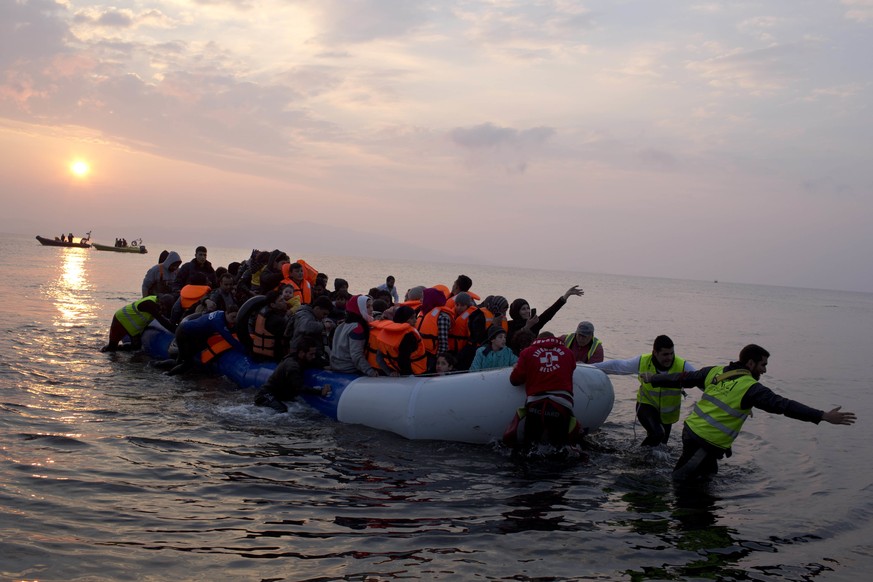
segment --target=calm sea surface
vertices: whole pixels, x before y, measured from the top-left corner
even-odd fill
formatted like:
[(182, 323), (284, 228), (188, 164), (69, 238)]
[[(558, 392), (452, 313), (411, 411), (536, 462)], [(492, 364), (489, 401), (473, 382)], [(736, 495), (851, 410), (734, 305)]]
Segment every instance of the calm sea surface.
[[(592, 320), (610, 358), (627, 358), (649, 351), (656, 334), (670, 334), (679, 353), (698, 367), (733, 360), (742, 344), (757, 342), (773, 353), (765, 383), (778, 392), (822, 409), (842, 405), (860, 416), (856, 426), (812, 425), (756, 411), (712, 485), (702, 491), (676, 491), (669, 477), (671, 464), (646, 461), (636, 448), (644, 432), (634, 422), (635, 379), (615, 376), (616, 404), (610, 420), (590, 440), (590, 461), (564, 465), (520, 465), (495, 447), (412, 441), (363, 427), (333, 423), (300, 404), (283, 416), (251, 406), (252, 395), (219, 378), (168, 378), (152, 367), (142, 354), (99, 354), (114, 310), (138, 297), (142, 277), (164, 247), (150, 243), (147, 256), (42, 247), (32, 237), (0, 235), (0, 524), (0, 580), (390, 580), (394, 579), (493, 580), (866, 580), (873, 568), (873, 451), (870, 446), (873, 411), (869, 365), (873, 342), (873, 294), (589, 274), (313, 256), (304, 258), (331, 276), (349, 279), (352, 291), (365, 291), (393, 273), (402, 291), (413, 285), (449, 284), (461, 271), (474, 278), (474, 292), (527, 298), (541, 312), (572, 284), (581, 284), (586, 295), (572, 298), (546, 330), (566, 332), (582, 319)], [(251, 249), (209, 249), (214, 266), (245, 258)], [(680, 443), (674, 432), (671, 455), (678, 457)], [(194, 249), (177, 248), (186, 261)], [(700, 393), (685, 401), (686, 412)]]

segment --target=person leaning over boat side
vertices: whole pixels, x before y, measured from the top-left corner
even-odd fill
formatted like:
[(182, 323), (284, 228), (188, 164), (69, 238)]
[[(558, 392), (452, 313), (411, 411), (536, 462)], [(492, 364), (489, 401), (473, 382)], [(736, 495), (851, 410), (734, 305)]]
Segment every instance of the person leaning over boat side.
[(330, 366), (333, 371), (345, 373), (358, 373), (373, 377), (378, 376), (378, 371), (371, 366), (367, 360), (365, 350), (368, 341), (369, 329), (369, 323), (372, 319), (372, 301), (367, 295), (353, 295), (347, 303), (345, 321), (335, 329), (330, 356)]
[(304, 371), (309, 368), (318, 367), (313, 365), (318, 359), (318, 345), (315, 339), (304, 337), (297, 345), (279, 364), (255, 396), (254, 402), (256, 406), (268, 407), (280, 413), (287, 412), (288, 408), (284, 402), (293, 400), (302, 393), (311, 393), (326, 397), (330, 394), (330, 387), (326, 385), (320, 388), (316, 387), (307, 387), (304, 382)]
[(525, 385), (526, 395), (524, 414), (524, 447), (528, 448), (539, 443), (547, 443), (557, 448), (569, 444), (575, 420), (573, 409), (573, 374), (576, 368), (576, 364), (570, 351), (556, 338), (549, 332), (542, 332), (534, 342), (522, 351), (510, 375), (510, 381), (513, 386)]
[(602, 343), (599, 339), (594, 336), (594, 325), (588, 321), (582, 321), (577, 326), (575, 333), (570, 333), (560, 337), (566, 346), (573, 352), (577, 362), (588, 364), (593, 364), (603, 362), (604, 358), (604, 351)]
[(192, 315), (183, 320), (177, 328), (175, 333), (175, 337), (178, 353), (175, 366), (165, 374), (172, 376), (185, 373), (193, 367), (195, 356), (207, 348), (209, 339), (216, 335), (220, 336), (227, 344), (230, 349), (235, 349), (242, 353), (246, 352), (245, 348), (238, 340), (232, 331), (237, 319), (238, 309), (234, 306), (227, 311), (215, 311)]
[(178, 296), (184, 286), (190, 283), (190, 279), (194, 273), (201, 273), (208, 279), (206, 284), (213, 288), (217, 287), (217, 282), (214, 269), (212, 265), (207, 259), (207, 250), (205, 246), (198, 246), (195, 251), (195, 257), (190, 261), (181, 265), (176, 275), (173, 287), (173, 292)]
[(737, 361), (725, 366), (707, 366), (698, 371), (683, 373), (662, 374), (642, 373), (641, 382), (647, 382), (656, 387), (682, 388), (697, 387), (705, 392), (685, 421), (682, 436), (683, 450), (673, 472), (673, 478), (679, 481), (708, 477), (718, 472), (718, 459), (731, 456), (733, 443), (754, 408), (795, 419), (818, 424), (823, 420), (831, 424), (850, 425), (857, 420), (854, 412), (841, 412), (839, 406), (827, 412), (809, 407), (801, 403), (778, 395), (758, 381), (767, 370), (769, 352), (760, 346), (750, 343), (741, 350)]
[(425, 349), (428, 354), (428, 370), (433, 371), (438, 354), (449, 352), (449, 336), (453, 323), (454, 312), (444, 307), (446, 300), (444, 293), (435, 288), (427, 288), (423, 291), (421, 307), (416, 326), (424, 342)]
[(473, 298), (466, 292), (459, 292), (454, 297), (454, 319), (449, 336), (449, 352), (456, 355), (456, 369), (461, 370), (468, 370), (476, 355), (477, 349), (487, 341), (487, 332), (485, 324), (485, 316), (481, 310), (473, 304)]
[(121, 308), (115, 312), (110, 326), (108, 343), (101, 348), (100, 352), (113, 352), (117, 350), (119, 342), (126, 336), (130, 337), (132, 346), (137, 349), (141, 343), (141, 335), (151, 321), (155, 320), (170, 332), (175, 331), (175, 326), (164, 315), (164, 306), (157, 296), (153, 295), (138, 300)]
[(141, 291), (143, 297), (151, 295), (172, 294), (178, 269), (182, 263), (180, 255), (175, 251), (169, 251), (164, 259), (151, 267), (146, 273), (143, 279)]
[(534, 315), (527, 300), (520, 298), (515, 299), (509, 306), (509, 314), (512, 319), (508, 321), (507, 336), (507, 344), (511, 346), (513, 337), (517, 331), (523, 328), (527, 329), (536, 336), (542, 329), (566, 303), (570, 296), (584, 296), (584, 290), (580, 289), (577, 284), (570, 288), (549, 307), (538, 315)]
[(510, 349), (506, 347), (506, 339), (507, 335), (503, 328), (498, 326), (492, 326), (488, 329), (487, 342), (476, 350), (474, 359), (469, 369), (471, 371), (479, 371), (489, 369), (495, 369), (513, 366), (517, 362), (518, 358)]
[[(659, 445), (665, 445), (669, 438), (672, 425), (678, 421), (681, 413), (682, 391), (678, 389), (670, 389), (656, 388), (642, 380), (644, 376), (639, 376), (640, 386), (637, 393), (636, 416), (647, 435), (640, 446), (651, 447), (652, 452), (657, 451), (660, 456), (666, 457), (666, 451)], [(676, 356), (673, 341), (667, 335), (660, 335), (655, 338), (652, 353), (625, 360), (610, 360), (592, 365), (608, 374), (622, 374), (669, 373), (690, 372), (696, 369), (682, 358)]]

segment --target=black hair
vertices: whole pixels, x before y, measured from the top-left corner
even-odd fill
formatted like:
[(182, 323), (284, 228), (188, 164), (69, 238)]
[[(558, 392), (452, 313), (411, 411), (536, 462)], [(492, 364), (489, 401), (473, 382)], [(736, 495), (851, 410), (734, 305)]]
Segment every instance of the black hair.
[(741, 364), (745, 364), (750, 360), (755, 363), (758, 363), (765, 358), (769, 358), (770, 354), (767, 350), (760, 346), (755, 344), (749, 344), (742, 349), (739, 355), (739, 361)]
[(313, 309), (314, 308), (319, 308), (330, 311), (334, 308), (334, 306), (330, 299), (326, 296), (322, 295), (314, 299), (311, 305)]
[(464, 291), (469, 291), (472, 286), (472, 279), (464, 274), (462, 274), (457, 277), (456, 282), (459, 290)]
[(655, 338), (653, 345), (653, 351), (658, 352), (664, 349), (670, 349), (674, 348), (674, 344), (671, 338), (665, 335), (660, 335)]
[(196, 248), (195, 253), (199, 253), (201, 252), (206, 253), (208, 252), (206, 247), (201, 245)]

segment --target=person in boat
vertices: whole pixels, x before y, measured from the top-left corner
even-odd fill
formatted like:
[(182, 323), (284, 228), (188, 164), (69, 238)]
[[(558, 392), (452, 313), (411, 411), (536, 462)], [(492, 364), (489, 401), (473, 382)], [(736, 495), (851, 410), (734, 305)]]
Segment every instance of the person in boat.
[(436, 375), (443, 376), (455, 371), (457, 361), (454, 355), (450, 353), (438, 355), (435, 367)]
[(453, 309), (456, 296), (462, 292), (467, 293), (473, 300), (474, 306), (476, 300), (480, 299), (480, 297), (470, 291), (473, 283), (471, 278), (461, 273), (454, 281), (450, 290), (446, 305), (448, 308)]
[(508, 301), (505, 297), (497, 295), (498, 296), (488, 296), (478, 305), (485, 316), (486, 329), (492, 325), (502, 326), (504, 330), (508, 332), (508, 323), (506, 315), (509, 305)]
[(278, 289), (286, 277), (283, 273), (283, 267), (291, 263), (289, 256), (285, 252), (275, 248), (270, 254), (267, 263), (260, 276), (260, 290), (261, 294), (265, 294), (272, 290)]
[(65, 234), (62, 233), (58, 239), (56, 236), (56, 240), (58, 240), (61, 242), (65, 242)]
[(383, 320), (380, 326), (375, 329), (371, 329), (371, 335), (375, 334), (376, 355), (375, 359), (381, 370), (389, 376), (412, 375), (420, 375), (427, 372), (427, 359), (421, 336), (415, 327), (417, 317), (414, 310), (410, 306), (401, 305), (392, 308), (391, 319)]
[(535, 309), (532, 311), (528, 301), (522, 298), (517, 298), (510, 304), (509, 313), (511, 318), (508, 322), (507, 335), (507, 342), (512, 345), (513, 336), (519, 329), (526, 328), (536, 336), (542, 329), (567, 302), (568, 298), (572, 296), (584, 296), (584, 290), (580, 289), (577, 284), (570, 288), (549, 307), (537, 316)]
[(322, 273), (318, 273), (316, 277), (315, 281), (312, 286), (312, 300), (314, 301), (317, 297), (322, 296), (326, 296), (329, 300), (330, 294), (328, 290), (327, 291), (328, 278), (326, 274)]
[[(216, 353), (228, 349), (236, 349), (242, 353), (246, 351), (232, 331), (236, 323), (238, 311), (235, 305), (226, 311), (215, 311), (196, 314), (188, 317), (180, 323), (176, 330), (175, 337), (178, 350), (177, 365), (166, 373), (172, 376), (184, 373), (192, 369), (196, 356), (205, 350), (212, 349)], [(223, 340), (223, 347), (217, 349), (210, 345), (210, 337), (220, 341)]]
[(241, 268), (242, 272), (239, 276), (237, 282), (237, 294), (243, 303), (250, 298), (260, 294), (260, 277), (270, 257), (270, 253), (266, 251), (260, 251), (254, 248), (252, 253), (245, 266)]
[(252, 342), (252, 353), (257, 359), (279, 361), (286, 355), (284, 338), (284, 334), (287, 322), (288, 304), (282, 293), (277, 290), (272, 290), (265, 295), (265, 304), (258, 312), (255, 317), (254, 328), (250, 335)]
[(344, 293), (350, 297), (351, 295), (348, 291), (349, 285), (348, 281), (344, 279), (340, 278), (334, 278), (334, 289), (330, 296), (332, 300), (336, 300), (337, 295)]
[(741, 350), (737, 361), (725, 366), (707, 366), (697, 371), (682, 373), (642, 373), (640, 381), (658, 388), (670, 388), (678, 390), (693, 387), (703, 390), (703, 394), (684, 423), (682, 437), (682, 452), (673, 472), (673, 478), (679, 481), (710, 477), (718, 472), (718, 459), (731, 456), (733, 443), (753, 409), (757, 408), (773, 414), (780, 414), (794, 419), (818, 424), (822, 421), (837, 425), (851, 425), (857, 420), (853, 412), (842, 412), (839, 406), (826, 412), (778, 395), (758, 381), (766, 371), (770, 353), (760, 346), (750, 343)]
[(485, 323), (485, 315), (478, 307), (473, 304), (473, 300), (469, 293), (461, 291), (454, 295), (454, 318), (449, 337), (449, 352), (456, 356), (456, 366), (458, 370), (468, 370), (476, 356), (477, 349), (487, 341), (487, 331)]
[(225, 272), (219, 278), (219, 286), (210, 293), (209, 299), (214, 302), (216, 306), (216, 310), (226, 311), (233, 306), (237, 306), (236, 297), (234, 293), (234, 279), (232, 274)]
[(190, 261), (181, 265), (176, 275), (173, 288), (173, 292), (178, 295), (183, 287), (191, 282), (188, 280), (196, 273), (202, 273), (206, 278), (206, 284), (213, 288), (217, 287), (217, 282), (214, 269), (212, 265), (207, 259), (207, 250), (205, 246), (198, 246), (195, 251), (195, 257)]
[(207, 299), (212, 289), (207, 283), (207, 279), (205, 275), (201, 273), (194, 273), (191, 278), (190, 283), (183, 286), (173, 305), (170, 316), (170, 320), (174, 325), (178, 325), (183, 318), (196, 312), (203, 301)]
[[(384, 299), (380, 298), (376, 298), (370, 295), (372, 297), (373, 315), (374, 320), (379, 320), (383, 319), (383, 314), (390, 306), (388, 302)], [(390, 322), (390, 317), (388, 319)]]
[(288, 305), (288, 312), (286, 315), (286, 319), (294, 314), (301, 306), (300, 297), (295, 294), (294, 288), (290, 285), (282, 283), (278, 289), (282, 297)]
[(588, 321), (582, 321), (577, 326), (575, 333), (570, 333), (560, 337), (567, 347), (573, 352), (577, 362), (588, 364), (593, 364), (603, 362), (604, 358), (604, 351), (602, 343), (599, 339), (594, 336), (594, 324)]
[(312, 302), (312, 290), (311, 283), (304, 278), (304, 268), (302, 264), (298, 262), (294, 262), (282, 266), (282, 270), (283, 276), (282, 283), (291, 286), (295, 296), (299, 299), (300, 304), (308, 304)]
[(284, 334), (290, 353), (295, 353), (298, 345), (306, 338), (317, 340), (319, 360), (323, 362), (320, 367), (324, 368), (327, 364), (325, 345), (325, 340), (329, 337), (335, 326), (329, 316), (334, 306), (326, 295), (315, 299), (311, 305), (303, 305), (288, 319), (285, 329)]
[(335, 295), (332, 302), (334, 307), (329, 316), (332, 320), (338, 324), (344, 321), (346, 316), (346, 308), (351, 296), (347, 291), (341, 291)]
[(651, 452), (665, 458), (667, 454), (665, 447), (670, 435), (672, 425), (679, 421), (682, 399), (682, 390), (673, 388), (657, 388), (643, 381), (645, 373), (687, 373), (696, 370), (693, 366), (682, 358), (675, 355), (675, 350), (673, 340), (665, 335), (659, 335), (655, 339), (651, 353), (624, 360), (611, 360), (593, 364), (594, 366), (608, 374), (629, 374), (640, 375), (640, 386), (637, 393), (636, 416), (647, 435), (640, 446), (649, 447)]
[(254, 402), (256, 406), (268, 407), (280, 413), (288, 412), (288, 407), (283, 401), (292, 401), (302, 393), (311, 393), (326, 397), (330, 394), (330, 387), (326, 385), (320, 388), (316, 387), (306, 387), (304, 380), (304, 371), (315, 366), (318, 359), (318, 352), (319, 346), (316, 340), (305, 336), (297, 345), (279, 364), (255, 396)]
[(542, 332), (534, 342), (522, 351), (510, 375), (510, 383), (514, 386), (525, 386), (526, 398), (523, 412), (524, 426), (523, 446), (527, 449), (539, 444), (549, 444), (556, 448), (571, 444), (571, 440), (578, 431), (573, 410), (573, 374), (576, 367), (576, 363), (571, 353), (561, 341), (549, 332)]
[(71, 231), (68, 236), (68, 241), (69, 243), (73, 243), (74, 241), (73, 233)]
[(487, 340), (486, 344), (478, 348), (473, 361), (469, 369), (471, 372), (512, 366), (517, 362), (518, 358), (506, 345), (507, 333), (501, 326), (491, 326), (488, 330)]
[(164, 304), (155, 294), (140, 299), (119, 309), (113, 316), (110, 327), (108, 343), (101, 348), (101, 352), (113, 352), (117, 350), (120, 341), (126, 336), (130, 336), (132, 348), (138, 348), (141, 343), (141, 335), (147, 326), (154, 320), (171, 332), (175, 330), (175, 326), (164, 316), (165, 308)]
[(424, 342), (425, 349), (428, 354), (428, 371), (434, 371), (437, 355), (449, 352), (449, 337), (454, 321), (454, 311), (445, 308), (446, 296), (442, 291), (431, 287), (423, 291), (421, 306), (416, 326)]
[(332, 370), (337, 372), (362, 374), (373, 377), (378, 376), (379, 372), (371, 366), (367, 359), (365, 350), (368, 342), (370, 329), (369, 324), (372, 320), (372, 299), (365, 295), (353, 295), (346, 304), (346, 314), (344, 322), (338, 325), (334, 334), (330, 356), (330, 366)]
[(391, 299), (390, 304), (399, 303), (399, 295), (395, 284), (396, 280), (393, 275), (388, 275), (386, 279), (385, 283), (379, 285), (375, 288), (381, 291), (387, 291), (390, 295)]
[(180, 255), (175, 251), (168, 251), (163, 260), (152, 266), (146, 273), (143, 279), (141, 288), (142, 296), (168, 294), (172, 294), (178, 270), (182, 263)]

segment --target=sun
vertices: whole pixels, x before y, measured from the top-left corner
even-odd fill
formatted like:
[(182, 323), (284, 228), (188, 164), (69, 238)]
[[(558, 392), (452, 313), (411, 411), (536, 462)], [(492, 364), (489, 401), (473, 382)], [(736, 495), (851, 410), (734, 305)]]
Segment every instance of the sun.
[(86, 176), (90, 173), (90, 166), (87, 162), (80, 160), (73, 162), (70, 166), (70, 171), (76, 176), (82, 178)]

